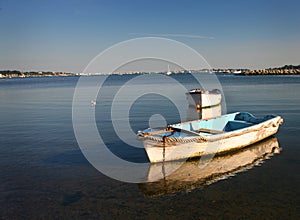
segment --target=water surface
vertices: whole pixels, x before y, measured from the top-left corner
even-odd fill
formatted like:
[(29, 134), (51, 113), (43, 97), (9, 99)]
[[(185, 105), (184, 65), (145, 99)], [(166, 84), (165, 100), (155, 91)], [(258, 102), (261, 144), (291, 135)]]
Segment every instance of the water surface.
[[(140, 219), (159, 219), (163, 218), (184, 219), (299, 219), (299, 154), (298, 138), (300, 131), (300, 76), (242, 76), (218, 75), (223, 88), (228, 112), (247, 111), (260, 116), (267, 114), (278, 114), (284, 118), (284, 123), (276, 135), (282, 152), (258, 166), (227, 179), (199, 188), (185, 190), (152, 198), (146, 197), (138, 184), (119, 182), (100, 173), (84, 158), (76, 141), (72, 125), (72, 99), (78, 77), (25, 78), (21, 79), (0, 79), (0, 86), (0, 181), (0, 216), (5, 219), (76, 218), (110, 219), (115, 218)], [(136, 162), (148, 162), (147, 156), (142, 148), (134, 148), (121, 141), (114, 131), (110, 118), (110, 109), (114, 95), (123, 84), (134, 77), (124, 75), (111, 77), (98, 97), (95, 111), (98, 129), (102, 132), (102, 137), (109, 146), (112, 152), (124, 159)], [(165, 117), (167, 123), (174, 123), (180, 120), (177, 109), (170, 100), (155, 94), (150, 94), (144, 96), (133, 104), (130, 113), (131, 126), (134, 131), (148, 127), (149, 117), (154, 114), (160, 114)], [(197, 85), (188, 74), (171, 76), (190, 89)], [(162, 84), (169, 89), (174, 89), (172, 84)], [(148, 82), (141, 82), (141, 86), (145, 86)], [(124, 104), (130, 100), (123, 100)]]

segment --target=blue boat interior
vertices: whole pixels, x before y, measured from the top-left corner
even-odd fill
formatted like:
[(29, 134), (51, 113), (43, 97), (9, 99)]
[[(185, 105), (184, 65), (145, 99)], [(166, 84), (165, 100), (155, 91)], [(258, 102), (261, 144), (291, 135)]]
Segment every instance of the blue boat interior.
[(240, 112), (242, 113), (235, 113), (229, 114), (216, 118), (208, 120), (202, 120), (194, 121), (186, 123), (181, 123), (173, 125), (172, 124), (172, 128), (179, 129), (183, 131), (184, 132), (185, 131), (194, 132), (195, 134), (208, 135), (233, 131), (251, 126), (265, 121), (271, 119), (277, 116), (272, 115), (269, 115), (265, 117), (256, 117), (249, 113), (245, 112)]
[[(203, 120), (198, 120), (194, 121), (175, 124), (169, 126), (171, 129), (167, 131), (161, 132), (156, 133), (155, 136), (159, 136), (161, 137), (166, 136), (174, 138), (182, 137), (180, 138), (195, 136), (204, 135), (202, 136), (207, 136), (229, 132), (249, 127), (262, 122), (266, 121), (275, 117), (277, 117), (273, 115), (269, 115), (264, 117), (256, 117), (249, 113), (245, 112), (236, 112), (238, 113), (233, 113), (221, 116), (213, 119)], [(162, 129), (156, 129), (149, 128), (143, 131), (144, 133), (151, 132), (156, 132)]]

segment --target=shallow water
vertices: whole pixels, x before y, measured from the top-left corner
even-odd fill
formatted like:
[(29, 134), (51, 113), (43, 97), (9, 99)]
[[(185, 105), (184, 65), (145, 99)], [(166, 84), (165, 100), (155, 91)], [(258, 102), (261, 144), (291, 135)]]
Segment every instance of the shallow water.
[[(300, 76), (242, 76), (218, 75), (225, 95), (227, 112), (247, 111), (260, 116), (268, 114), (278, 114), (284, 118), (284, 122), (276, 136), (283, 151), (262, 164), (228, 179), (220, 181), (198, 188), (180, 191), (152, 198), (146, 197), (138, 184), (119, 182), (100, 173), (83, 156), (77, 143), (72, 126), (72, 99), (78, 77), (0, 79), (0, 180), (0, 216), (5, 219), (72, 218), (84, 218), (106, 219), (117, 218), (140, 219), (159, 219), (163, 218), (182, 219), (250, 219), (299, 219), (299, 151), (298, 140), (300, 116)], [(148, 161), (147, 156), (142, 148), (133, 148), (120, 139), (114, 130), (110, 117), (113, 99), (122, 85), (136, 76), (111, 76), (98, 95), (95, 110), (97, 126), (102, 138), (113, 153), (127, 160), (140, 163)], [(178, 109), (165, 97), (155, 94), (149, 94), (139, 98), (131, 105), (129, 116), (132, 130), (136, 131), (148, 127), (149, 118), (156, 113), (165, 117), (166, 123), (174, 123), (180, 121)], [(136, 92), (136, 88), (147, 86), (153, 88), (165, 87), (170, 91), (177, 90), (175, 85), (162, 82), (155, 85), (147, 80), (136, 82), (138, 87), (129, 87), (128, 98)], [(189, 74), (171, 76), (189, 89), (198, 86)], [(128, 105), (130, 98), (122, 99), (116, 112), (121, 115), (124, 106)], [(151, 122), (158, 125), (165, 123), (157, 118)], [(186, 100), (178, 98), (178, 102), (184, 106)], [(189, 116), (188, 107), (182, 110)]]

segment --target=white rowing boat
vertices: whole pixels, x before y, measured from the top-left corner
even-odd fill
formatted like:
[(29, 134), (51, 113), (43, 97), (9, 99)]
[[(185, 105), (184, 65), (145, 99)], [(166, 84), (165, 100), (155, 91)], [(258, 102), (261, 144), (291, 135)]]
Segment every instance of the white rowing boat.
[(170, 125), (163, 129), (149, 128), (138, 132), (138, 137), (143, 143), (149, 159), (151, 163), (158, 162), (178, 160), (212, 154), (217, 154), (241, 148), (257, 142), (270, 136), (276, 133), (283, 120), (280, 116), (270, 115), (263, 117), (256, 117), (246, 112), (237, 112), (206, 120), (199, 120), (191, 121)]

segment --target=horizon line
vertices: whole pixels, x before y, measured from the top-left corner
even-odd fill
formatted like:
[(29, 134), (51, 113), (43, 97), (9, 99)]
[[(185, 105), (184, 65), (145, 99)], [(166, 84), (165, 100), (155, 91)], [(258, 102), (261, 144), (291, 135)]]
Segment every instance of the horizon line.
[(156, 37), (184, 37), (189, 38), (206, 39), (215, 39), (215, 37), (202, 35), (185, 34), (169, 33), (164, 33), (166, 34), (162, 33), (128, 33), (131, 35), (140, 35)]

